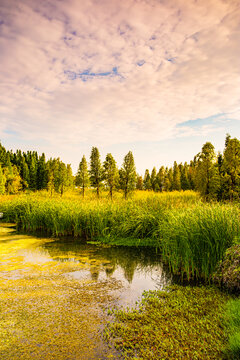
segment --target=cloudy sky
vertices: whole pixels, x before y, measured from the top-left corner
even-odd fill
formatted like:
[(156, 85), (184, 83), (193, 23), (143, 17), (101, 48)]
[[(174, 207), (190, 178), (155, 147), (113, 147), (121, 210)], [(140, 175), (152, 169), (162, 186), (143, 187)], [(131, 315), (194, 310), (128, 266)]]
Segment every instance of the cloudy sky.
[(227, 132), (233, 137), (240, 137), (240, 0), (28, 0), (0, 0), (0, 142), (8, 149), (36, 150), (45, 153), (47, 157), (59, 157), (64, 161), (71, 164), (75, 172), (83, 154), (88, 157), (92, 146), (98, 146), (103, 160), (107, 152), (111, 152), (120, 166), (126, 153), (131, 150), (134, 155), (138, 172), (143, 173), (146, 168), (172, 165), (174, 159), (178, 162), (190, 161), (206, 141), (211, 141), (217, 150), (223, 150), (225, 137)]

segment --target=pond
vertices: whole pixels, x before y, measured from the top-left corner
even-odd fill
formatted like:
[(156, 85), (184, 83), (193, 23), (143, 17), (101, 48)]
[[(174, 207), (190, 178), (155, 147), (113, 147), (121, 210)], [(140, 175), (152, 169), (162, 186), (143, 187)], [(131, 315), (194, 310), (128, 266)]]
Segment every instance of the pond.
[(105, 344), (100, 335), (107, 320), (107, 308), (115, 306), (135, 306), (144, 290), (161, 289), (171, 282), (171, 277), (164, 269), (160, 261), (160, 256), (155, 251), (150, 249), (119, 247), (111, 247), (89, 244), (80, 244), (70, 239), (62, 240), (18, 234), (12, 224), (0, 224), (0, 301), (1, 305), (0, 318), (0, 360), (39, 359), (73, 360), (82, 359), (102, 359), (119, 358), (119, 354)]

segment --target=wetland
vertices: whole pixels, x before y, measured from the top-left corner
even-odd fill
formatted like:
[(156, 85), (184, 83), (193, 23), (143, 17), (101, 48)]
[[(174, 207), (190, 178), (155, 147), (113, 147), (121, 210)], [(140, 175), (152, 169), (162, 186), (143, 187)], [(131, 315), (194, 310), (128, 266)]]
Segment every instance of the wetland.
[(0, 259), (1, 287), (0, 296), (1, 308), (0, 331), (0, 357), (7, 360), (24, 359), (96, 359), (119, 358), (119, 352), (108, 346), (102, 337), (102, 330), (108, 320), (106, 308), (118, 306), (132, 307), (139, 298), (144, 290), (152, 290), (161, 289), (171, 282), (171, 277), (163, 268), (156, 251), (119, 247), (100, 246), (91, 244), (78, 244), (74, 241), (60, 239), (44, 238), (17, 233), (13, 224), (0, 224)]

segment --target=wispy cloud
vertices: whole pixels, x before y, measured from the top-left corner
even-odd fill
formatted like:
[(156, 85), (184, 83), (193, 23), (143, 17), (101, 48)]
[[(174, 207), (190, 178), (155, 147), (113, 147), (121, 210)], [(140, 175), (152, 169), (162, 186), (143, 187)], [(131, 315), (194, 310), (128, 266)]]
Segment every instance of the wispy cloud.
[(186, 136), (189, 132), (189, 127), (184, 125), (181, 129), (177, 126), (192, 119), (209, 119), (208, 130), (216, 127), (210, 116), (224, 113), (227, 119), (228, 114), (235, 112), (235, 119), (239, 120), (240, 69), (239, 65), (240, 49), (240, 29), (239, 25), (240, 9), (238, 1), (208, 0), (193, 1), (173, 0), (142, 0), (104, 1), (88, 0), (81, 2), (77, 0), (56, 1), (12, 0), (2, 0), (0, 6), (0, 46), (1, 60), (0, 79), (0, 139), (4, 138), (7, 128), (16, 131), (25, 139), (43, 138), (52, 146), (68, 146), (80, 143), (105, 146), (121, 142), (146, 141), (157, 141), (175, 136)]

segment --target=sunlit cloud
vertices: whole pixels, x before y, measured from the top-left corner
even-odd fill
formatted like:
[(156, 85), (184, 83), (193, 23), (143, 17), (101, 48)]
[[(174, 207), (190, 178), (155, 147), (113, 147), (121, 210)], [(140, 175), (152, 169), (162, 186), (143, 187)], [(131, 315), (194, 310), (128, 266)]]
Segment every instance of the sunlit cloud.
[[(167, 138), (193, 136), (206, 136), (217, 129), (224, 132), (225, 128), (211, 118), (217, 114), (224, 114), (223, 120), (230, 118), (240, 122), (240, 69), (239, 62), (240, 48), (239, 1), (210, 0), (190, 1), (178, 0), (163, 0), (87, 1), (68, 0), (64, 1), (2, 0), (0, 6), (0, 51), (1, 55), (0, 84), (0, 138), (3, 142), (9, 135), (8, 131), (15, 131), (23, 141), (44, 141), (48, 149), (55, 149), (55, 156), (60, 147), (70, 154), (72, 146), (79, 149), (78, 159), (85, 147), (95, 145), (105, 148), (124, 143), (159, 141)], [(194, 129), (190, 124), (178, 127), (183, 123), (193, 120), (209, 118), (207, 122)], [(75, 154), (68, 162), (77, 161)]]

